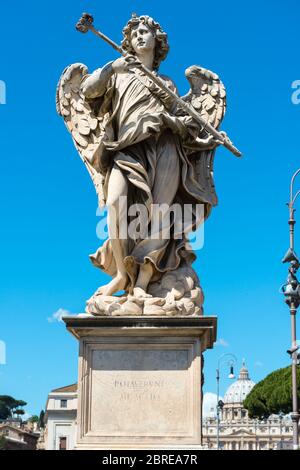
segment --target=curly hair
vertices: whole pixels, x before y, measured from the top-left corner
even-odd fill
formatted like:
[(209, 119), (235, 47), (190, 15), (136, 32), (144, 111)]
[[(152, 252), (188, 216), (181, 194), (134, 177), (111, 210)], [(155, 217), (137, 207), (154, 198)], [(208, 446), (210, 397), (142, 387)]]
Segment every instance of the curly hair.
[(131, 19), (127, 23), (122, 32), (124, 37), (121, 44), (123, 49), (130, 54), (135, 54), (131, 44), (131, 32), (133, 27), (141, 23), (145, 24), (152, 32), (156, 40), (156, 45), (155, 50), (153, 67), (156, 71), (158, 69), (160, 64), (166, 57), (168, 53), (169, 49), (168, 38), (166, 33), (162, 29), (159, 23), (155, 22), (152, 18), (146, 15), (141, 16), (137, 16), (133, 14)]

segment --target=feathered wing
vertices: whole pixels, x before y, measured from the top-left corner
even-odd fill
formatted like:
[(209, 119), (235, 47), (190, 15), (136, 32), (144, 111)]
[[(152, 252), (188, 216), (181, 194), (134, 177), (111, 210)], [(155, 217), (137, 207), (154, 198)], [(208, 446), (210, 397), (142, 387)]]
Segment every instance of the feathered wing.
[(74, 144), (80, 156), (87, 168), (92, 179), (97, 193), (100, 206), (103, 206), (105, 202), (103, 190), (104, 176), (101, 172), (98, 163), (98, 153), (105, 134), (105, 120), (107, 116), (99, 113), (99, 104), (94, 99), (91, 103), (85, 99), (81, 92), (81, 83), (83, 79), (88, 73), (87, 67), (84, 64), (76, 63), (67, 67), (62, 74), (57, 87), (56, 98), (56, 106), (58, 114), (62, 116), (68, 129), (72, 136)]
[[(202, 67), (194, 65), (185, 70), (185, 74), (190, 84), (191, 88), (187, 95), (183, 96), (182, 99), (190, 104), (200, 115), (206, 122), (212, 125), (215, 129), (219, 129), (221, 123), (224, 117), (226, 109), (226, 90), (218, 75)], [(217, 205), (217, 198), (214, 185), (213, 176), (213, 165), (215, 149), (211, 150), (199, 150), (195, 152), (192, 160), (197, 180), (200, 185), (206, 185), (209, 181), (213, 205)]]
[(191, 86), (190, 92), (181, 99), (183, 99), (191, 104), (196, 111), (208, 122), (216, 129), (218, 129), (224, 117), (226, 109), (226, 90), (218, 75), (210, 71), (199, 66), (194, 65), (185, 70), (185, 74)]

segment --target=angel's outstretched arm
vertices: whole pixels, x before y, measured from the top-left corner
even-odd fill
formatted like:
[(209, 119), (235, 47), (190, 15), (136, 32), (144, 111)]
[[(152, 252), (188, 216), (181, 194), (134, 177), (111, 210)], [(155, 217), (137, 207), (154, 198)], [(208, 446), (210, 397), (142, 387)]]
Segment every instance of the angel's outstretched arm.
[(87, 76), (83, 78), (81, 85), (81, 91), (87, 99), (91, 99), (103, 96), (106, 91), (108, 82), (114, 73), (112, 66), (112, 62), (110, 62), (103, 67), (95, 70), (92, 74)]

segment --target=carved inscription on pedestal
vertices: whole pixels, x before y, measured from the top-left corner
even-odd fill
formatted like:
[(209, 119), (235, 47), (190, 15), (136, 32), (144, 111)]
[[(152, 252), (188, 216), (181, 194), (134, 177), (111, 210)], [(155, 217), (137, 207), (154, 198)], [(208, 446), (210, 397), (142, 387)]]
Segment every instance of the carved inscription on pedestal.
[(110, 435), (155, 436), (164, 435), (188, 434), (191, 426), (192, 396), (190, 377), (191, 358), (188, 349), (166, 349), (141, 345), (141, 349), (99, 349), (92, 352), (91, 398), (90, 409), (91, 422), (90, 429), (91, 433)]

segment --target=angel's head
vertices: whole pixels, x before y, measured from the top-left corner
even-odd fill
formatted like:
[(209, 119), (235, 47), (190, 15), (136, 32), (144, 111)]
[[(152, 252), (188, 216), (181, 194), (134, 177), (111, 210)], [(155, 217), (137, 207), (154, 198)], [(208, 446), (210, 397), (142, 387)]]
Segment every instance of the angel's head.
[(133, 14), (131, 18), (123, 29), (123, 34), (124, 38), (122, 42), (122, 47), (127, 53), (139, 55), (145, 51), (153, 51), (154, 55), (153, 66), (154, 69), (158, 69), (160, 64), (167, 56), (169, 49), (167, 34), (163, 31), (159, 23), (155, 22), (151, 17), (145, 15), (143, 16), (137, 16)]

